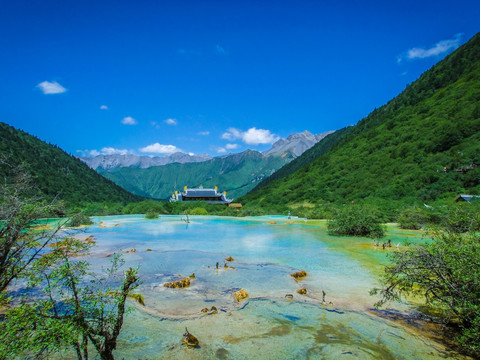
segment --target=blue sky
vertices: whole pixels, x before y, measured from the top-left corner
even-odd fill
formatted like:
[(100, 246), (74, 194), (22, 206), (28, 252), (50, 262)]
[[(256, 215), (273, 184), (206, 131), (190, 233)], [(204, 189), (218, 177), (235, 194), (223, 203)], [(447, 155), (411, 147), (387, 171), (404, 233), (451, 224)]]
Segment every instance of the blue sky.
[(265, 150), (277, 139), (302, 130), (318, 133), (354, 124), (374, 109), (394, 97), (421, 74), (480, 30), (480, 1), (470, 1), (213, 1), (14, 1), (3, 1), (0, 16), (0, 106), (1, 120), (60, 147), (71, 154), (127, 153), (162, 155), (178, 150), (215, 155), (249, 149)]

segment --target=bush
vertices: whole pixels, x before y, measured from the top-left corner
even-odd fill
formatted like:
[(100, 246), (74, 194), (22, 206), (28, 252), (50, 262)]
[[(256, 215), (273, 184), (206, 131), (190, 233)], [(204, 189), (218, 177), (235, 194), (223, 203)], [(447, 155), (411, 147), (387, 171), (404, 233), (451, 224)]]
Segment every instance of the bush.
[(480, 357), (480, 265), (480, 243), (476, 233), (459, 234), (445, 233), (433, 233), (433, 241), (427, 244), (412, 246), (405, 251), (392, 253), (392, 265), (386, 267), (382, 288), (371, 290), (372, 296), (380, 292), (382, 299), (375, 304), (377, 308), (390, 301), (397, 301), (406, 296), (413, 295), (420, 295), (425, 299), (428, 309), (446, 324), (450, 325), (458, 331), (457, 342), (476, 359)]
[(425, 226), (428, 221), (428, 217), (424, 210), (420, 208), (416, 207), (412, 207), (410, 208), (406, 208), (401, 211), (397, 219), (397, 221), (401, 229), (407, 229), (418, 230)]
[(83, 213), (81, 212), (77, 214), (76, 214), (70, 218), (70, 219), (67, 224), (68, 226), (73, 227), (78, 227), (84, 225), (89, 225), (93, 224), (93, 222), (90, 218)]
[(209, 215), (208, 211), (205, 209), (200, 207), (196, 207), (188, 211), (188, 214), (191, 215)]
[(379, 217), (371, 208), (355, 205), (348, 205), (334, 211), (332, 218), (328, 219), (328, 232), (335, 235), (360, 236), (378, 238), (384, 237), (385, 233), (385, 229), (381, 222)]
[(147, 219), (158, 219), (159, 217), (159, 216), (158, 212), (157, 212), (153, 210), (150, 210), (146, 212), (145, 217)]
[(441, 226), (447, 231), (455, 233), (463, 233), (471, 231), (476, 231), (480, 230), (480, 205), (478, 201), (474, 203), (467, 203), (469, 202), (459, 203), (442, 209), (442, 219)]

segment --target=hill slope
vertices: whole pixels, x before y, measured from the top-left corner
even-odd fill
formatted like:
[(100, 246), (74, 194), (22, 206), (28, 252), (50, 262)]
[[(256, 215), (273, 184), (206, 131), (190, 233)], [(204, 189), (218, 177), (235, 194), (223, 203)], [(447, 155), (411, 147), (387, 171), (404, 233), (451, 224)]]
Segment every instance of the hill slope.
[(144, 169), (132, 168), (122, 168), (102, 173), (105, 176), (129, 191), (138, 195), (156, 198), (168, 198), (176, 190), (182, 190), (184, 186), (193, 187), (211, 187), (218, 186), (219, 190), (226, 191), (229, 198), (235, 198), (248, 192), (260, 181), (293, 159), (293, 154), (285, 154), (285, 156), (265, 156), (256, 151), (248, 150), (241, 153), (212, 159), (208, 161), (195, 163), (171, 164)]
[(239, 200), (253, 206), (284, 210), (286, 205), (305, 201), (316, 202), (344, 202), (363, 199), (373, 202), (425, 202), (453, 196), (461, 192), (480, 194), (480, 167), (475, 168), (465, 173), (457, 172), (458, 168), (480, 163), (480, 33), (472, 39), (422, 75), (419, 79), (407, 87), (402, 93), (385, 105), (371, 113), (343, 136), (333, 148), (308, 165), (247, 195)]
[[(25, 132), (0, 122), (0, 154), (6, 158), (7, 162), (11, 165), (23, 164), (32, 176), (36, 186), (49, 200), (56, 196), (72, 204), (83, 202), (102, 202), (106, 201), (117, 202), (126, 202), (140, 200), (137, 196), (133, 195), (91, 169), (80, 160), (66, 153), (58, 147), (48, 144)], [(11, 169), (7, 166), (0, 166), (0, 177), (8, 176)]]

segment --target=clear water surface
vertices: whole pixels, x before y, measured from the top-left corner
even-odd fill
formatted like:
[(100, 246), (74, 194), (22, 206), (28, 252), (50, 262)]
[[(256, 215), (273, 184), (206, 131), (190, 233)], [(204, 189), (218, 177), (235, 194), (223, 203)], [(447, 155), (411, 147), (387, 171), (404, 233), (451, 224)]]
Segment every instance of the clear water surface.
[[(109, 254), (122, 251), (127, 266), (140, 266), (141, 286), (137, 291), (144, 295), (146, 306), (131, 303), (137, 310), (127, 315), (119, 340), (116, 357), (128, 359), (333, 359), (342, 358), (371, 359), (434, 359), (452, 356), (442, 345), (430, 339), (420, 332), (380, 316), (371, 309), (376, 299), (368, 295), (369, 289), (375, 286), (383, 264), (387, 263), (387, 253), (403, 246), (408, 241), (422, 241), (419, 232), (407, 232), (392, 228), (388, 235), (394, 245), (390, 250), (374, 247), (370, 239), (327, 236), (324, 223), (296, 221), (281, 217), (229, 218), (223, 217), (191, 216), (189, 225), (179, 216), (162, 216), (157, 220), (146, 220), (142, 215), (94, 218), (95, 224), (87, 228), (85, 236), (94, 235), (97, 245), (89, 259), (95, 268), (107, 263)], [(188, 289), (172, 289), (162, 286), (166, 282), (193, 274), (195, 278)], [(188, 349), (180, 343), (185, 327), (200, 340), (200, 348)], [(250, 298), (237, 304), (232, 293), (243, 288), (248, 292)], [(309, 276), (297, 282), (288, 274), (305, 269)], [(396, 304), (394, 310), (409, 314), (411, 310), (407, 304)], [(214, 306), (219, 310), (217, 314), (202, 314), (201, 309)], [(307, 288), (307, 295), (298, 295), (296, 289)], [(232, 256), (235, 260), (224, 266), (227, 256)], [(285, 294), (293, 294), (293, 301), (286, 301)]]

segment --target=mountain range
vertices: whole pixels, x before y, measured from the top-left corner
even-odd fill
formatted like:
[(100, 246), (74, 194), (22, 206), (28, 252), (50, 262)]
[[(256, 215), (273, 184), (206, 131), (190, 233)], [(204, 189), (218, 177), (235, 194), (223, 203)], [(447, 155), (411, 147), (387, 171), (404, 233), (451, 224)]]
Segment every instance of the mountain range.
[[(120, 155), (122, 154), (100, 155), (92, 157), (85, 156), (79, 158), (93, 169), (101, 172), (126, 167), (140, 168), (143, 169), (155, 166), (161, 166), (173, 163), (177, 163), (181, 164), (195, 162), (203, 162), (213, 159), (209, 154), (191, 154), (180, 152), (176, 152), (166, 156), (141, 156), (132, 154)], [(285, 139), (281, 139), (275, 142), (269, 150), (262, 153), (266, 156), (281, 156), (290, 152), (293, 157), (297, 157), (317, 143), (319, 141), (334, 131), (329, 131), (315, 135), (306, 130), (304, 132), (290, 135)], [(222, 156), (223, 157), (232, 155), (231, 154)]]
[(132, 154), (122, 155), (118, 154), (106, 155), (98, 155), (94, 157), (80, 157), (80, 159), (93, 169), (99, 171), (107, 171), (118, 168), (127, 167), (131, 167), (145, 169), (154, 166), (160, 166), (172, 163), (179, 163), (200, 162), (210, 160), (212, 157), (206, 154), (194, 155), (196, 154), (189, 154), (181, 152), (175, 152), (173, 154), (161, 157), (157, 156), (153, 157), (147, 156), (141, 156)]
[(91, 158), (80, 158), (85, 162), (106, 177), (127, 190), (139, 196), (164, 199), (170, 197), (175, 190), (181, 190), (184, 186), (195, 187), (212, 187), (217, 186), (223, 191), (227, 191), (230, 198), (234, 198), (244, 195), (260, 182), (313, 146), (331, 132), (314, 135), (306, 131), (279, 140), (273, 144), (272, 148), (262, 154), (258, 151), (248, 150), (241, 153), (231, 154), (209, 159), (206, 155), (197, 156), (181, 153), (177, 153), (167, 157), (152, 157), (129, 155), (104, 155)]

